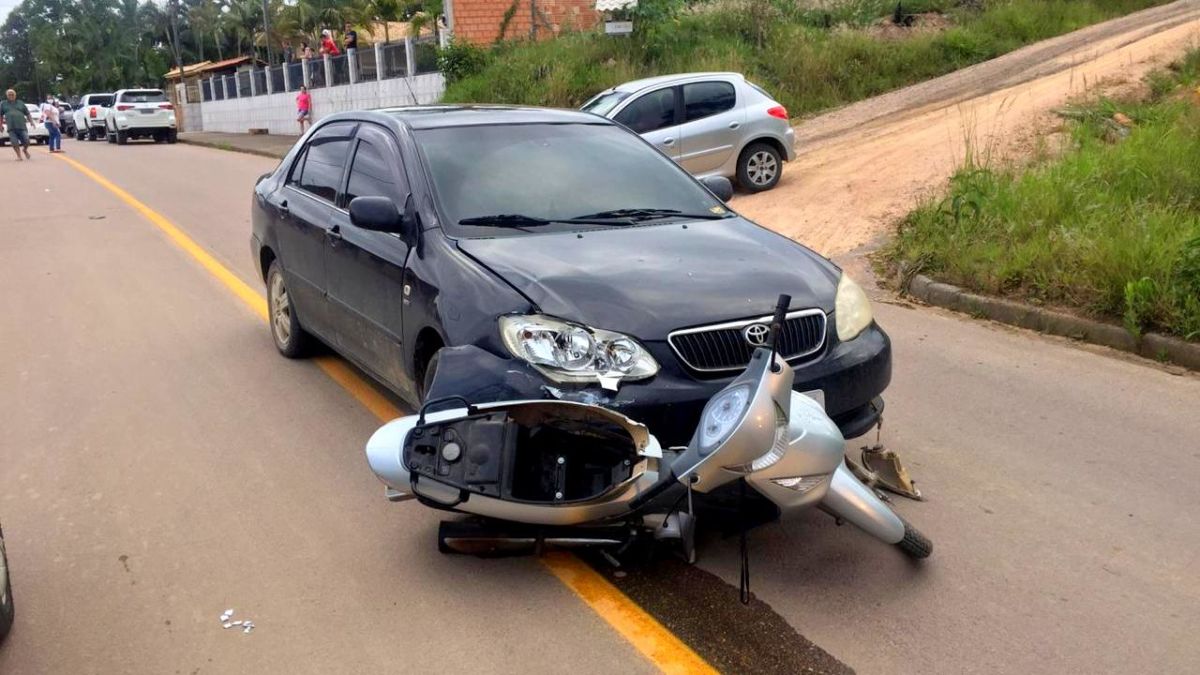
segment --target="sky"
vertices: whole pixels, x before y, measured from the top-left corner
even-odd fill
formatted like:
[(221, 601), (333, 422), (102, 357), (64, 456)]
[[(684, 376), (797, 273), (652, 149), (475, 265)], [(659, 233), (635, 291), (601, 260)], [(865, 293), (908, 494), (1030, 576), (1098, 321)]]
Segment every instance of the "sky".
[(20, 4), (20, 0), (0, 0), (0, 24), (6, 19), (8, 14), (16, 5)]

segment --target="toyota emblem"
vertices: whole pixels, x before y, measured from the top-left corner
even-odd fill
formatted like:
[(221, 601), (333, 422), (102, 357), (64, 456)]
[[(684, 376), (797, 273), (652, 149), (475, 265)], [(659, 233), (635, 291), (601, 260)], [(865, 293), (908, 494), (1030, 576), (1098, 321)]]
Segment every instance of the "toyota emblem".
[(748, 344), (754, 347), (766, 346), (770, 329), (767, 325), (760, 323), (755, 323), (747, 326), (743, 330), (743, 336)]

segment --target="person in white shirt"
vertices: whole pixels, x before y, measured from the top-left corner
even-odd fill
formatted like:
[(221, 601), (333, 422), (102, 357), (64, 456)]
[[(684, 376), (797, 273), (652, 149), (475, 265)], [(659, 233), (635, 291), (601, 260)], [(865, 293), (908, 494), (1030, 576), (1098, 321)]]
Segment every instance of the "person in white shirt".
[(57, 153), (62, 152), (61, 146), (62, 138), (60, 120), (60, 111), (55, 103), (52, 95), (47, 95), (46, 101), (40, 107), (43, 122), (49, 133), (49, 137), (48, 141), (50, 153)]

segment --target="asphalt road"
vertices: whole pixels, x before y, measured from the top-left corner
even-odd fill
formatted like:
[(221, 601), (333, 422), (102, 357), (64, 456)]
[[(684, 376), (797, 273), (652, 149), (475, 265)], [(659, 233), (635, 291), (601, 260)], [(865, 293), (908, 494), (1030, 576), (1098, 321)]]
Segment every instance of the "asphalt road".
[[(0, 507), (14, 578), (19, 624), (0, 653), (0, 673), (433, 671), (622, 672), (654, 670), (652, 664), (534, 559), (486, 560), (440, 556), (433, 545), (437, 515), (414, 504), (387, 504), (360, 451), (379, 421), (312, 363), (278, 358), (262, 321), (138, 213), (66, 163), (39, 152), (29, 165), (0, 154), (0, 264), (7, 287), (0, 310)], [(861, 673), (962, 672), (1195, 672), (1200, 670), (1200, 517), (1200, 414), (1200, 377), (932, 310), (878, 302), (876, 314), (895, 342), (895, 381), (889, 392), (884, 441), (902, 452), (930, 501), (898, 503), (898, 509), (935, 540), (935, 555), (922, 567), (819, 514), (756, 530), (750, 537), (753, 588), (761, 602), (710, 619), (741, 622), (737, 612), (773, 611), (800, 634)], [(169, 219), (247, 283), (259, 288), (247, 244), (250, 185), (274, 160), (196, 147), (68, 143), (67, 152)], [(701, 568), (736, 583), (737, 543), (713, 538), (703, 546)], [(229, 607), (258, 625), (250, 636), (220, 629), (217, 617)]]

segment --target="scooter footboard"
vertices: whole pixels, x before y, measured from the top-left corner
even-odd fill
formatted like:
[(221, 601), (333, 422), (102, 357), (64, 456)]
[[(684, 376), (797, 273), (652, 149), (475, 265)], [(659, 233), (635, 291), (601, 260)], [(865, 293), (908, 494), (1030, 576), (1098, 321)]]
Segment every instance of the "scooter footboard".
[(905, 538), (905, 523), (874, 492), (855, 477), (843, 461), (834, 473), (828, 490), (822, 501), (822, 506), (833, 515), (851, 523), (887, 544), (896, 544)]

